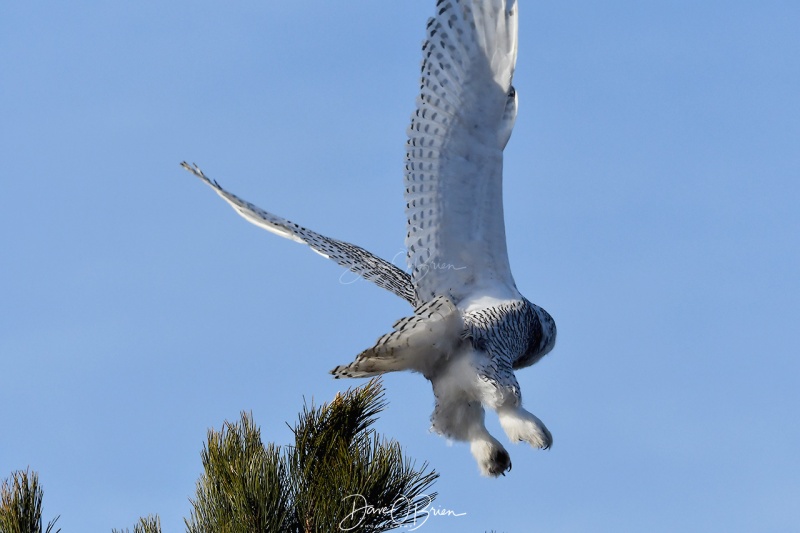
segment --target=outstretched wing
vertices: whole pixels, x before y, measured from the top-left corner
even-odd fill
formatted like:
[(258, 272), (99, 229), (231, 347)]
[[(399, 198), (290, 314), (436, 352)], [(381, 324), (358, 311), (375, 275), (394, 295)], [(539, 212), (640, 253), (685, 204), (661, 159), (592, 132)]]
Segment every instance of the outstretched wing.
[(215, 181), (210, 179), (196, 166), (183, 162), (182, 166), (207, 184), (249, 222), (278, 235), (310, 246), (312, 250), (346, 268), (367, 280), (407, 300), (413, 305), (417, 305), (417, 298), (409, 275), (390, 263), (357, 246), (327, 237), (302, 227), (297, 224), (267, 212), (225, 190)]
[(405, 184), (408, 262), (418, 296), (424, 302), (442, 294), (457, 302), (475, 291), (490, 292), (500, 286), (516, 292), (508, 262), (502, 203), (502, 151), (509, 138), (516, 114), (517, 98), (511, 85), (517, 50), (517, 0), (438, 0), (437, 15), (428, 22), (422, 69), (421, 90), (408, 132)]

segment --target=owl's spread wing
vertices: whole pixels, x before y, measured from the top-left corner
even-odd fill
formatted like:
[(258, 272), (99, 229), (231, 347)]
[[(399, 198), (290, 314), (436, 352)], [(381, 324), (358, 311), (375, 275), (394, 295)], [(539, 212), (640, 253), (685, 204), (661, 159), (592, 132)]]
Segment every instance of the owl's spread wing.
[(357, 246), (321, 235), (290, 221), (265, 211), (225, 190), (215, 181), (209, 178), (195, 165), (190, 165), (184, 162), (182, 166), (206, 183), (244, 218), (255, 225), (281, 236), (310, 246), (312, 250), (346, 268), (367, 280), (405, 299), (414, 306), (417, 302), (416, 295), (409, 275), (390, 263)]
[(517, 0), (439, 0), (436, 17), (429, 20), (423, 54), (421, 90), (408, 132), (405, 184), (408, 262), (418, 297), (424, 302), (442, 294), (457, 303), (470, 294), (491, 292), (498, 287), (516, 291), (507, 256), (502, 199), (502, 153), (511, 133), (516, 115), (517, 97), (511, 83), (517, 54)]

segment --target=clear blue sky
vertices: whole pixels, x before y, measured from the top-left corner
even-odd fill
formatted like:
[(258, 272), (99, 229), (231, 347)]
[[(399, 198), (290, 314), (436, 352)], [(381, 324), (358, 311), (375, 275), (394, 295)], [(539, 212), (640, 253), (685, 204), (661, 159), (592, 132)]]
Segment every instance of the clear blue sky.
[[(419, 49), (434, 0), (309, 2), (2, 2), (0, 19), (0, 475), (29, 466), (42, 475), (46, 518), (60, 513), (63, 531), (104, 531), (131, 526), (139, 515), (160, 513), (165, 531), (181, 531), (197, 477), (206, 430), (251, 409), (266, 439), (285, 445), (304, 398), (327, 402), (342, 386), (326, 373), (367, 347), (410, 309), (398, 298), (366, 283), (340, 283), (342, 269), (300, 246), (249, 225), (177, 164), (192, 160), (231, 190), (276, 213), (389, 258), (403, 251), (402, 165), (406, 127), (418, 86)], [(448, 444), (427, 431), (433, 402), (429, 384), (414, 374), (386, 377), (389, 404), (377, 428), (440, 471), (438, 506), (467, 514), (430, 521), (422, 531), (800, 531), (800, 426), (797, 421), (800, 339), (800, 4), (794, 1), (521, 2), (520, 48), (515, 84), (520, 95), (520, 117), (505, 156), (505, 212), (512, 267), (520, 290), (555, 316), (560, 331), (557, 347), (544, 361), (519, 374), (527, 407), (545, 421), (556, 439), (548, 453), (512, 446), (513, 471), (499, 481), (481, 478), (465, 444)]]

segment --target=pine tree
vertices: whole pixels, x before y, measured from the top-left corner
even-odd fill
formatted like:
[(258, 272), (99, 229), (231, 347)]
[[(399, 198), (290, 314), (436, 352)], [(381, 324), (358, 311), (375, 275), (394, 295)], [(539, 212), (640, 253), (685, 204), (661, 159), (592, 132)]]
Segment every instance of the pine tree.
[(0, 489), (0, 533), (52, 533), (59, 533), (60, 529), (52, 532), (58, 517), (50, 521), (44, 530), (42, 522), (42, 511), (43, 489), (39, 484), (37, 472), (13, 471), (9, 479), (4, 480)]
[[(398, 442), (381, 438), (372, 427), (378, 414), (386, 407), (381, 382), (375, 378), (363, 386), (341, 393), (329, 404), (305, 406), (293, 428), (295, 445), (281, 447), (271, 443), (264, 445), (258, 428), (249, 413), (242, 413), (239, 422), (226, 422), (220, 431), (209, 430), (207, 443), (201, 454), (204, 471), (198, 482), (190, 516), (185, 522), (188, 533), (284, 533), (328, 533), (336, 531), (383, 532), (414, 522), (417, 511), (426, 508), (437, 495), (426, 492), (439, 476), (424, 463), (418, 470), (413, 462), (404, 457)], [(161, 533), (157, 516), (141, 519), (133, 533)]]
[[(160, 517), (156, 516), (149, 516), (145, 518), (143, 517), (139, 519), (138, 523), (134, 526), (133, 533), (161, 533)], [(112, 533), (130, 533), (127, 528), (123, 530), (112, 529)]]
[(188, 533), (205, 533), (214, 531), (247, 532), (291, 532), (304, 533), (346, 530), (373, 532), (386, 531), (415, 520), (408, 510), (426, 507), (437, 495), (425, 493), (439, 475), (432, 471), (426, 473), (427, 463), (417, 470), (414, 463), (404, 458), (399, 443), (382, 439), (372, 427), (378, 414), (386, 407), (380, 380), (372, 380), (364, 386), (349, 390), (320, 407), (306, 406), (293, 429), (295, 444), (281, 449), (272, 444), (263, 446), (259, 430), (248, 413), (242, 413), (239, 423), (226, 423), (221, 431), (210, 430), (207, 445), (202, 454), (204, 472), (198, 482), (191, 517), (186, 522)]

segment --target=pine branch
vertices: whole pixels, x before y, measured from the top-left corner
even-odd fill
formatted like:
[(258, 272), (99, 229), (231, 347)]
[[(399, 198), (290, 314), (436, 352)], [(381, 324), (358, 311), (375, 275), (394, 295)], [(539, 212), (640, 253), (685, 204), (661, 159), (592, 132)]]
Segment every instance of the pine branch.
[[(404, 458), (398, 442), (381, 438), (371, 427), (386, 404), (381, 383), (376, 379), (339, 395), (330, 403), (318, 407), (305, 405), (293, 430), (295, 443), (282, 449), (272, 443), (265, 447), (250, 414), (243, 412), (239, 423), (226, 422), (221, 431), (209, 431), (207, 444), (202, 453), (204, 472), (199, 481), (191, 515), (186, 524), (188, 533), (219, 531), (235, 533), (263, 532), (326, 533), (346, 528), (356, 531), (377, 532), (396, 528), (415, 519), (408, 510), (424, 508), (437, 496), (425, 492), (439, 476), (424, 464), (418, 470), (413, 462)], [(355, 501), (363, 502), (371, 508), (394, 510), (382, 513), (354, 513)]]
[(59, 533), (60, 529), (53, 531), (58, 516), (49, 522), (44, 530), (42, 523), (42, 511), (43, 489), (39, 484), (37, 472), (26, 471), (16, 471), (12, 473), (10, 478), (3, 481), (0, 491), (0, 533), (52, 533)]
[[(349, 390), (319, 408), (305, 407), (294, 430), (296, 442), (289, 456), (292, 485), (295, 489), (294, 504), (297, 521), (304, 525), (304, 531), (334, 531), (351, 526), (357, 531), (386, 531), (414, 519), (404, 512), (410, 504), (423, 507), (432, 502), (436, 494), (424, 494), (439, 475), (434, 472), (425, 473), (428, 467), (427, 462), (417, 471), (413, 462), (403, 458), (400, 446), (397, 442), (380, 438), (371, 427), (386, 404), (380, 379), (373, 379), (364, 386)], [(394, 509), (394, 512), (356, 513), (354, 508), (365, 505), (372, 509)]]
[[(145, 518), (143, 517), (139, 519), (138, 523), (134, 526), (133, 533), (161, 533), (161, 528), (160, 519), (158, 515), (153, 516), (151, 515)], [(111, 533), (131, 533), (126, 527), (125, 531), (121, 530), (113, 529)]]
[(291, 527), (289, 521), (289, 490), (286, 483), (285, 467), (280, 459), (279, 449), (271, 444), (266, 447), (262, 443), (259, 430), (252, 421), (252, 414), (243, 412), (239, 423), (226, 422), (221, 431), (209, 430), (208, 442), (202, 453), (204, 472), (197, 484), (197, 497), (192, 502), (191, 518), (185, 521), (189, 533), (204, 533), (210, 531), (244, 532), (257, 531), (284, 531)]

